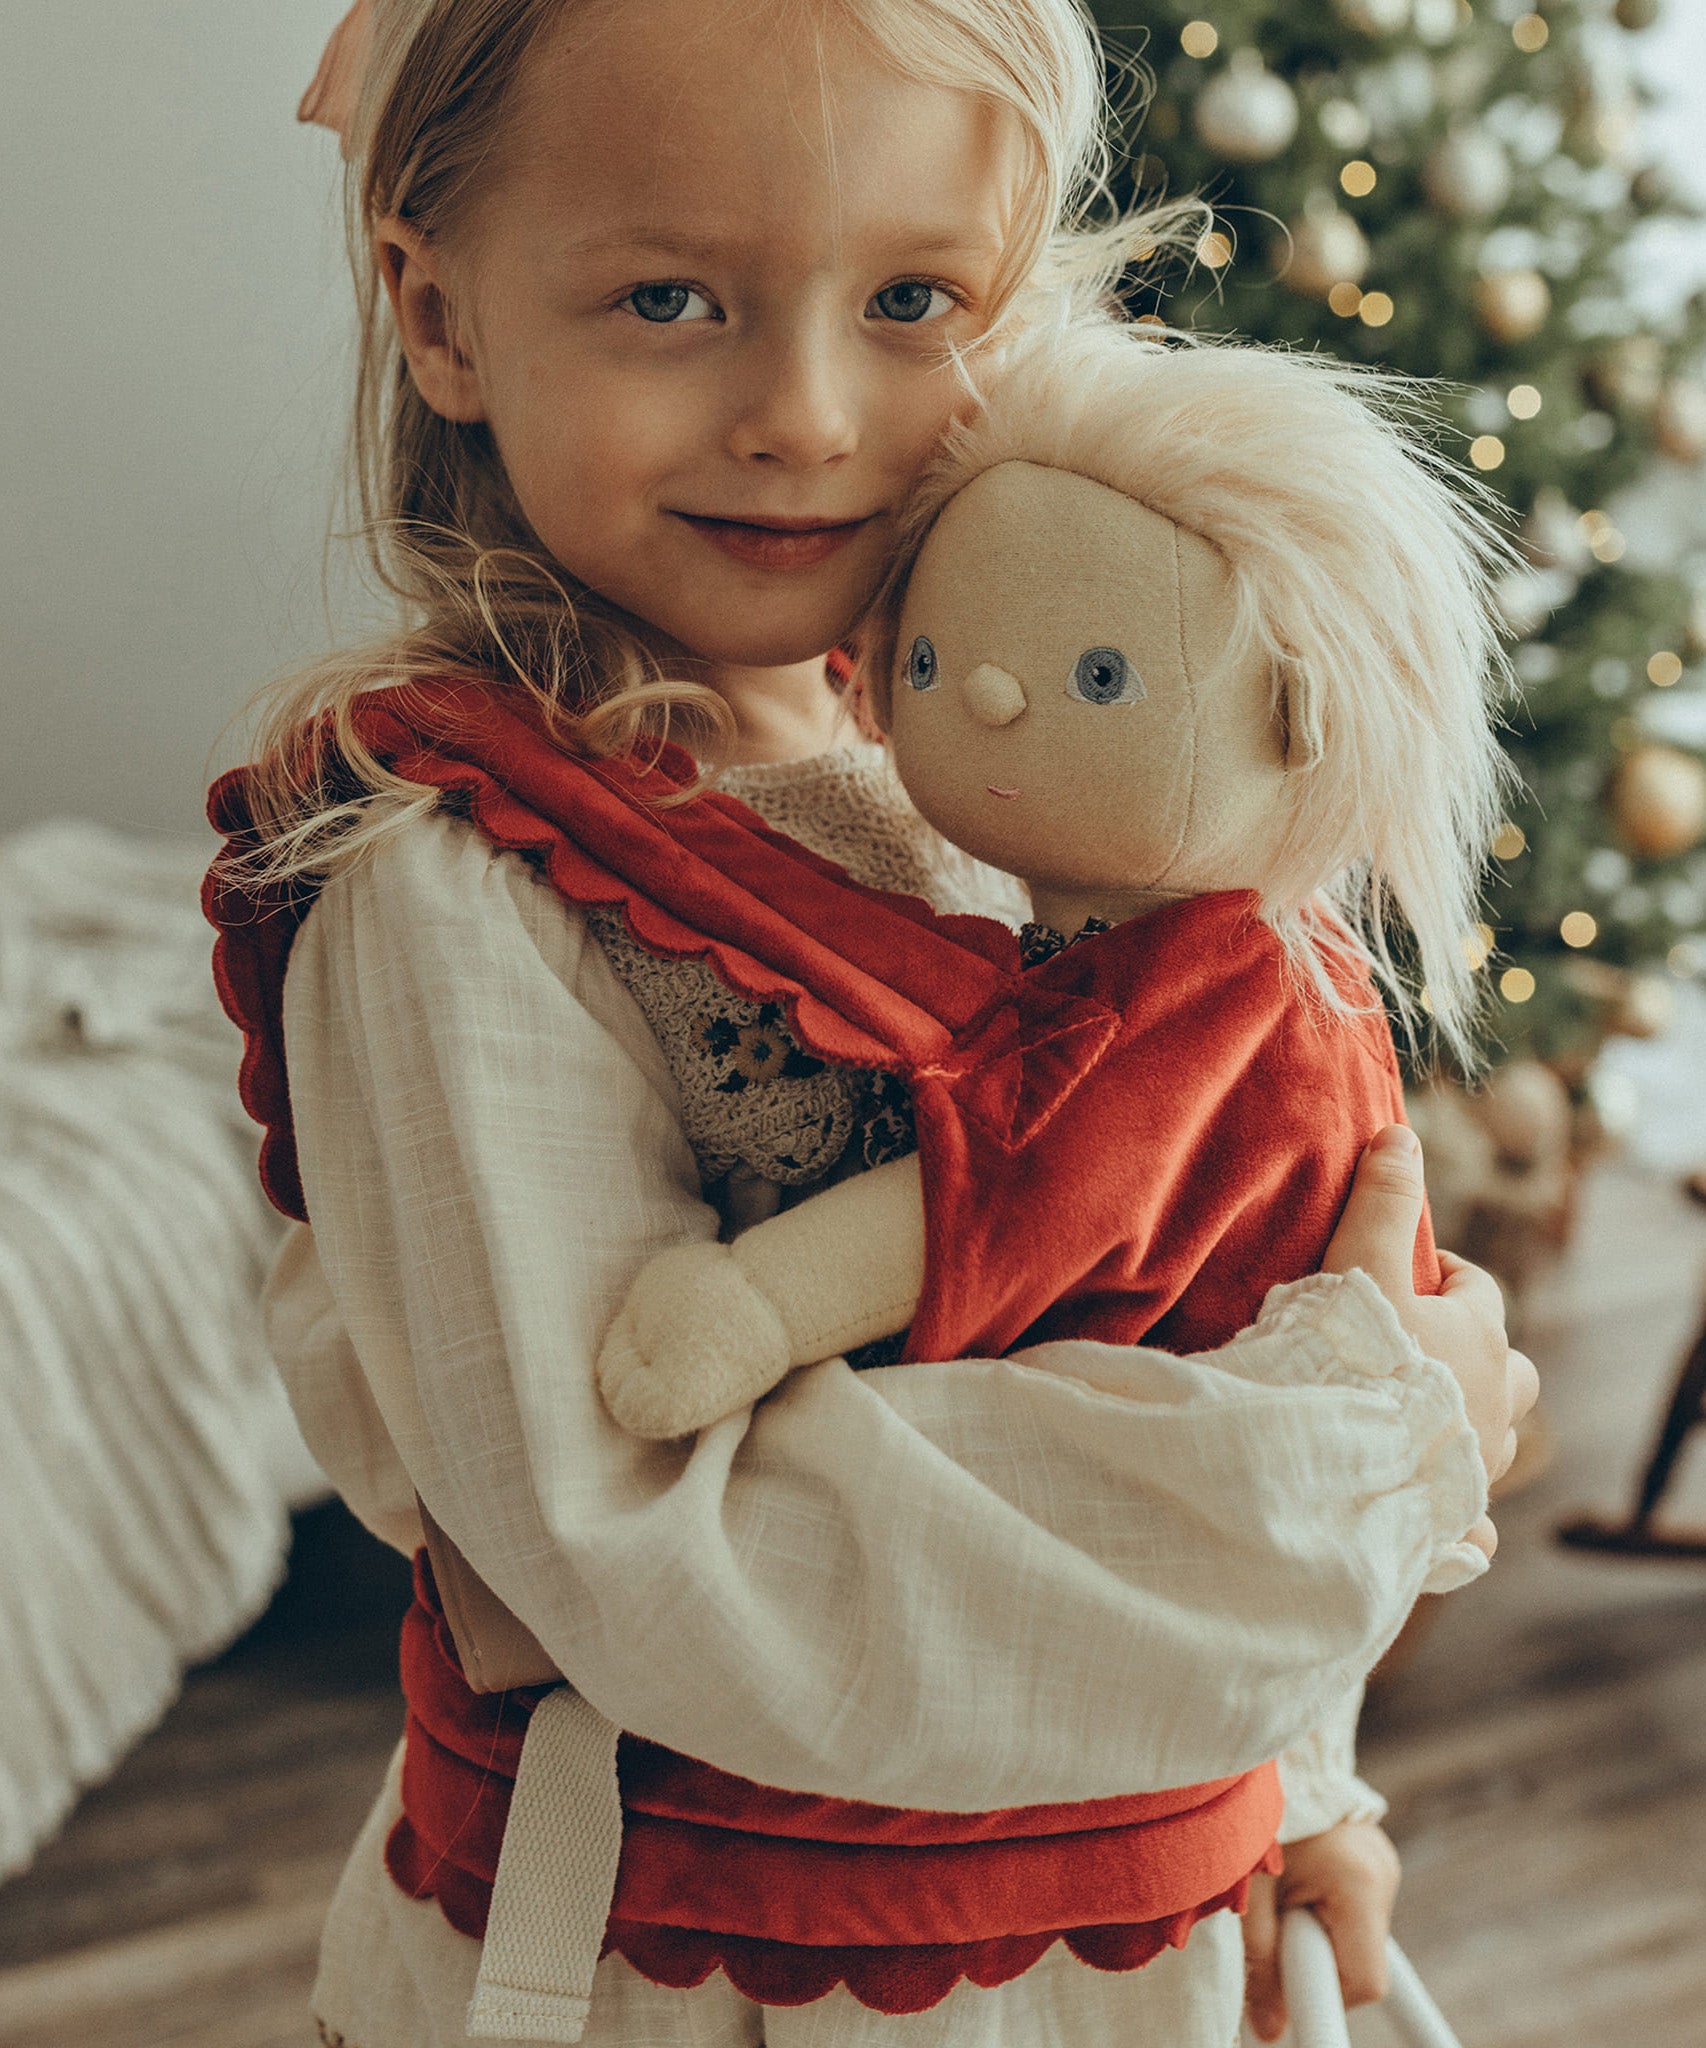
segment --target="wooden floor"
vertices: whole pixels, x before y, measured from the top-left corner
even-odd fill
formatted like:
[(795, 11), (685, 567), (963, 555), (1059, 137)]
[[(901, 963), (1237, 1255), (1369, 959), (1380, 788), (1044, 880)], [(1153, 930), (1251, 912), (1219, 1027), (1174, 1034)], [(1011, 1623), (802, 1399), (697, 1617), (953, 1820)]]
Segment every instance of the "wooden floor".
[[(1364, 1771), (1388, 1796), (1407, 1871), (1397, 1930), (1470, 2048), (1706, 2048), (1706, 1565), (1647, 1565), (1562, 1552), (1549, 1542), (1551, 1523), (1573, 1508), (1619, 1504), (1706, 1286), (1706, 1218), (1661, 1184), (1610, 1171), (1592, 1189), (1579, 1251), (1548, 1288), (1530, 1331), (1559, 1448), (1551, 1472), (1502, 1512), (1499, 1565), (1487, 1581), (1447, 1601), (1414, 1664), (1375, 1698), (1364, 1725)], [(324, 1901), (399, 1729), (393, 1626), (407, 1592), (401, 1567), (330, 1509), (303, 1518), (291, 1580), (262, 1625), (218, 1663), (192, 1675), (180, 1703), (25, 1876), (0, 1890), (0, 2048), (309, 2048), (304, 2001)], [(1685, 1475), (1681, 1506), (1706, 1522), (1706, 1443)], [(1357, 2048), (1392, 2040), (1376, 2014), (1353, 2017)]]

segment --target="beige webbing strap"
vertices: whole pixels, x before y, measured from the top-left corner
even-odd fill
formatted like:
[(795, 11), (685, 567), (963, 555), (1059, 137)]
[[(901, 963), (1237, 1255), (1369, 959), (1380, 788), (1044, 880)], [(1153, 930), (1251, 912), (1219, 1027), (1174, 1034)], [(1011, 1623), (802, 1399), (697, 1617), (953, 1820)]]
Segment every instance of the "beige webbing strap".
[(613, 1895), (622, 1836), (622, 1817), (616, 1770), (617, 1728), (567, 1684), (549, 1691), (537, 1705), (526, 1734), (500, 1856), (479, 1973), (466, 2024), (471, 2037), (559, 2043), (579, 2042), (588, 2017), (593, 1982)]

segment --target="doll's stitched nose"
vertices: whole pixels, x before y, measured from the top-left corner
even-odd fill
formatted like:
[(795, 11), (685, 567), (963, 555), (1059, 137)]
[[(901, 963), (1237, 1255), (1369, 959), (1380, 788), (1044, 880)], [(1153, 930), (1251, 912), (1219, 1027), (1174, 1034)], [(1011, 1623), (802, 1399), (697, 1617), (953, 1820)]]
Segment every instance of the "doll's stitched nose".
[(978, 664), (967, 678), (964, 687), (966, 703), (974, 716), (989, 726), (1000, 727), (1011, 723), (1026, 709), (1027, 701), (1023, 686), (1011, 673), (991, 664)]

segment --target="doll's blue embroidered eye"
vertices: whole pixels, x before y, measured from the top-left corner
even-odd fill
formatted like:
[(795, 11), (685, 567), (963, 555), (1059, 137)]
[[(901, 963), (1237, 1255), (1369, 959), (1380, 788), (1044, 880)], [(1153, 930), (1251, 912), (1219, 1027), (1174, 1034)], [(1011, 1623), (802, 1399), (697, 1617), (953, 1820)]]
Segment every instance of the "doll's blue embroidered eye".
[(919, 636), (913, 642), (908, 661), (908, 680), (914, 690), (923, 691), (935, 687), (939, 680), (938, 661), (934, 646), (927, 637)]
[(1093, 704), (1109, 704), (1141, 701), (1147, 694), (1140, 676), (1120, 650), (1108, 647), (1093, 647), (1080, 655), (1074, 667), (1069, 685), (1069, 693)]

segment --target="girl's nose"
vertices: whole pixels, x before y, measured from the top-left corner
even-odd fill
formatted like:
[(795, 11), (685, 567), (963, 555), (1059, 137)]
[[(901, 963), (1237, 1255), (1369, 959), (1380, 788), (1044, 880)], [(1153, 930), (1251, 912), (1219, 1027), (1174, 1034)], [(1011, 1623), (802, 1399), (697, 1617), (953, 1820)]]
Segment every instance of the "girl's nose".
[(973, 716), (990, 727), (1005, 726), (1017, 719), (1027, 706), (1026, 694), (1018, 679), (1003, 669), (988, 663), (983, 663), (974, 668), (964, 684), (965, 701)]
[(789, 467), (816, 467), (852, 454), (858, 444), (854, 397), (830, 350), (809, 343), (794, 348), (782, 359), (767, 355), (733, 430), (732, 446), (741, 459), (776, 462)]

